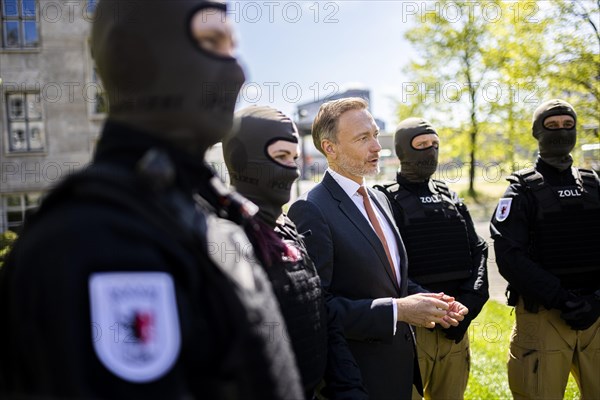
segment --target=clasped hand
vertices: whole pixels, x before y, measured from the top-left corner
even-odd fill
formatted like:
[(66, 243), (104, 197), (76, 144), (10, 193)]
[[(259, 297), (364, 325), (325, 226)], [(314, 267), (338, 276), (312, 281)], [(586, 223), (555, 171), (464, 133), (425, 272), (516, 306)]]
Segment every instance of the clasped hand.
[(421, 293), (398, 299), (396, 299), (397, 306), (398, 320), (403, 321), (412, 325), (427, 328), (434, 328), (436, 323), (445, 328), (452, 326), (458, 326), (459, 322), (463, 320), (464, 316), (468, 314), (468, 308), (459, 302), (453, 297), (442, 293)]

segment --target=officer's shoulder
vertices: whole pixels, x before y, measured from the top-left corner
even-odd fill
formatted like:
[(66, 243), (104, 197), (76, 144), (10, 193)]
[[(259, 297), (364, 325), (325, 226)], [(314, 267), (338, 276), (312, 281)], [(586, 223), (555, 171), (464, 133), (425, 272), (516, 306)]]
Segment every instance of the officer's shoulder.
[(455, 195), (457, 193), (456, 192), (452, 190), (446, 182), (442, 180), (431, 178), (431, 180), (437, 189), (447, 193), (451, 195)]
[(600, 179), (598, 175), (595, 171), (591, 169), (581, 168), (578, 167), (577, 169), (584, 180), (595, 181), (599, 183), (600, 183)]
[(380, 189), (373, 188), (377, 190), (372, 190), (373, 194), (381, 201), (385, 202), (389, 202), (389, 199), (386, 192), (379, 190)]
[(523, 195), (528, 192), (527, 185), (523, 182), (516, 178), (513, 180), (509, 180), (507, 176), (507, 179), (509, 183), (502, 197), (515, 197)]
[(65, 234), (73, 233), (81, 234), (85, 231), (87, 236), (103, 232), (110, 235), (119, 232), (127, 232), (140, 226), (147, 226), (152, 225), (141, 217), (138, 213), (132, 212), (132, 202), (125, 199), (135, 198), (135, 203), (144, 204), (150, 202), (146, 195), (153, 194), (146, 186), (141, 184), (135, 178), (133, 171), (114, 166), (93, 164), (88, 167), (69, 176), (49, 193), (34, 216), (34, 221), (40, 220), (41, 225), (52, 223), (51, 221), (58, 220), (63, 222), (60, 226)]
[(140, 218), (135, 218), (129, 213), (87, 202), (69, 201), (57, 205), (43, 215), (23, 232), (20, 256), (20, 264), (36, 264), (35, 260), (44, 260), (44, 268), (49, 268), (59, 277), (74, 273), (72, 267), (76, 265), (77, 273), (90, 272), (96, 268), (107, 269), (123, 269), (124, 263), (133, 259), (137, 261), (145, 260), (156, 266), (162, 263), (161, 246), (168, 246), (173, 244), (167, 235), (162, 234)]
[(383, 193), (394, 193), (398, 191), (400, 186), (397, 182), (393, 181), (389, 181), (381, 184), (374, 185), (373, 188)]
[(537, 179), (539, 179), (543, 176), (533, 167), (530, 167), (522, 169), (513, 172), (505, 179), (512, 184), (524, 184), (528, 181), (531, 181)]
[(461, 199), (456, 191), (452, 190), (446, 182), (442, 180), (431, 178), (433, 185), (438, 192), (448, 198), (453, 203), (459, 205), (466, 206), (463, 201), (463, 199)]
[(291, 229), (295, 231), (297, 230), (297, 228), (294, 222), (289, 218), (287, 214), (283, 213), (281, 217), (281, 225), (289, 229)]
[(130, 237), (149, 236), (152, 226), (143, 219), (123, 208), (115, 207), (110, 204), (103, 204), (90, 201), (83, 201), (75, 200), (70, 202), (65, 202), (56, 206), (40, 219), (38, 226), (41, 231), (50, 226), (55, 226), (58, 222), (62, 222), (59, 230), (63, 236), (80, 241), (101, 239), (106, 240), (114, 239), (125, 240)]
[(521, 169), (513, 172), (505, 178), (509, 183), (509, 185), (506, 190), (503, 196), (504, 198), (511, 197), (517, 197), (526, 192), (528, 187), (528, 182), (532, 182), (538, 179), (543, 179), (542, 175), (538, 172), (532, 167)]

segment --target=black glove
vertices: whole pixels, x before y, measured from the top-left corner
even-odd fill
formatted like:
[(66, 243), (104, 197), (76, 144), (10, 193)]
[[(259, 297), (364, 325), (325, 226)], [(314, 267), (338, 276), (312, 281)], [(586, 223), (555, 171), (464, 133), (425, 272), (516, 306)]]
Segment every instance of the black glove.
[(458, 326), (450, 326), (449, 328), (445, 329), (442, 328), (445, 335), (447, 339), (452, 340), (457, 344), (463, 339), (467, 331), (470, 324), (470, 320), (469, 322), (466, 318), (465, 320), (461, 321)]
[(566, 301), (564, 306), (562, 309), (561, 318), (565, 320), (568, 325), (574, 330), (583, 330), (587, 329), (595, 323), (600, 316), (600, 291), (598, 291), (594, 294), (583, 296), (579, 296), (572, 300)]

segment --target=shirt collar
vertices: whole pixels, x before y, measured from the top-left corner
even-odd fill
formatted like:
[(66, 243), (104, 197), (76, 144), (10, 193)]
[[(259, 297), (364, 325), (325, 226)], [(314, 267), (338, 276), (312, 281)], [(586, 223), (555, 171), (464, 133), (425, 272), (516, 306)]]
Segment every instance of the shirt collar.
[[(327, 168), (326, 173), (329, 173), (333, 179), (337, 182), (345, 193), (351, 198), (357, 193), (357, 191), (361, 185), (350, 179), (334, 171), (330, 168)], [(365, 186), (364, 178), (362, 186)]]

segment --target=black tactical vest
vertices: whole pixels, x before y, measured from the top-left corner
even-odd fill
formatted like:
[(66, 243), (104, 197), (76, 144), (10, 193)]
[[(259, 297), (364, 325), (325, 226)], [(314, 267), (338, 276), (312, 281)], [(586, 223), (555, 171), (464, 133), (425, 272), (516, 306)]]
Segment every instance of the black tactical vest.
[(519, 171), (509, 177), (509, 181), (522, 184), (533, 196), (536, 202), (535, 221), (531, 229), (530, 257), (545, 269), (561, 279), (563, 286), (569, 288), (583, 288), (596, 285), (600, 278), (600, 200), (598, 192), (598, 180), (593, 171), (572, 167), (572, 172), (575, 179), (575, 185), (562, 187), (550, 186), (539, 172), (532, 168)]
[(394, 213), (405, 244), (409, 261), (408, 276), (414, 281), (422, 285), (466, 279), (471, 276), (472, 262), (466, 223), (459, 210), (460, 205), (456, 204), (448, 187), (444, 182), (431, 179), (429, 182), (430, 196), (418, 196), (397, 183), (384, 187), (395, 211)]
[[(198, 370), (195, 382), (209, 398), (236, 399), (240, 398), (269, 399), (302, 398), (299, 376), (294, 367), (294, 358), (287, 340), (279, 335), (274, 337), (265, 332), (265, 326), (286, 327), (264, 271), (259, 267), (251, 253), (244, 253), (242, 257), (223, 257), (221, 253), (206, 251), (212, 243), (220, 243), (227, 249), (247, 248), (237, 240), (246, 237), (241, 225), (245, 212), (234, 196), (221, 199), (227, 206), (217, 210), (197, 194), (193, 200), (176, 189), (157, 190), (149, 196), (146, 187), (140, 192), (141, 183), (139, 176), (128, 170), (111, 165), (94, 164), (81, 172), (72, 175), (52, 192), (33, 217), (37, 218), (67, 197), (127, 210), (175, 238), (182, 248), (172, 251), (194, 259), (198, 269), (187, 273), (178, 269), (178, 264), (174, 263), (171, 273), (180, 278), (186, 295), (193, 299), (192, 304), (198, 308), (198, 322), (194, 319), (185, 322), (189, 325), (198, 325), (197, 334), (209, 328), (219, 338), (226, 338), (227, 348), (219, 349), (221, 361), (211, 366), (210, 377), (203, 372), (203, 360), (190, 360), (185, 366), (189, 371)], [(229, 216), (232, 221), (217, 217), (217, 213)], [(186, 288), (198, 283), (203, 286), (194, 290)], [(198, 336), (199, 346), (206, 346), (202, 336)], [(221, 185), (215, 177), (210, 186)], [(3, 375), (0, 367), (0, 382)]]
[[(277, 224), (275, 232), (287, 246), (287, 254), (283, 254), (281, 258), (265, 269), (272, 283), (273, 289), (278, 299), (288, 330), (287, 335), (291, 342), (302, 379), (305, 391), (310, 392), (314, 391), (324, 375), (325, 371), (327, 348), (327, 313), (321, 289), (321, 282), (315, 267), (308, 254), (303, 241), (292, 222), (286, 215), (283, 224)], [(314, 393), (307, 393), (312, 397)]]

